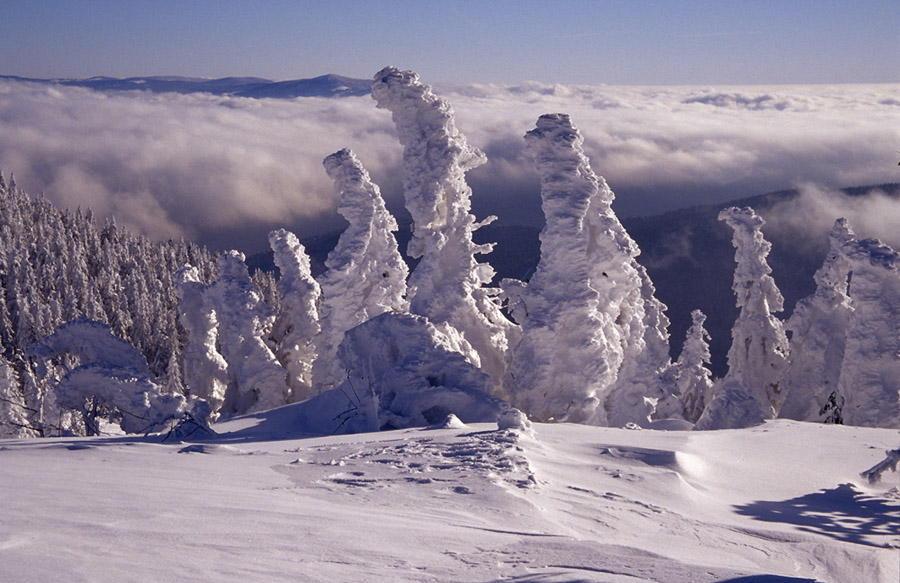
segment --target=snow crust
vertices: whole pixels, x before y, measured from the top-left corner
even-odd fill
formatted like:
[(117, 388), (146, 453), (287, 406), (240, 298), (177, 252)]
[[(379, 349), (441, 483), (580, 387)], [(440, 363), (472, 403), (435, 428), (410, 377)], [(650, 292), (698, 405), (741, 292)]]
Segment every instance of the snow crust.
[(434, 95), (430, 87), (421, 83), (416, 73), (388, 67), (374, 75), (372, 95), (378, 107), (391, 112), (400, 142), (404, 148), (402, 167), (405, 203), (413, 219), (413, 235), (408, 248), (408, 256), (421, 259), (409, 278), (407, 295), (411, 313), (424, 316), (436, 324), (446, 323), (457, 329), (478, 353), (478, 365), (492, 378), (496, 391), (501, 392), (506, 352), (518, 339), (519, 329), (503, 315), (495, 296), (498, 291), (487, 287), (495, 275), (492, 267), (476, 260), (475, 255), (489, 252), (493, 245), (475, 245), (471, 234), (479, 227), (496, 219), (492, 216), (478, 224), (471, 212), (471, 190), (465, 180), (466, 172), (484, 163), (486, 159), (482, 152), (470, 145), (456, 127), (452, 109), (446, 101)]
[(336, 357), (338, 346), (349, 329), (385, 312), (407, 312), (410, 306), (406, 298), (408, 268), (400, 254), (394, 233), (398, 230), (396, 221), (386, 208), (378, 186), (372, 182), (367, 171), (352, 151), (344, 149), (325, 158), (324, 165), (339, 197), (338, 211), (349, 223), (334, 249), (330, 252), (326, 261), (327, 270), (319, 280), (322, 291), (322, 302), (320, 310), (321, 333), (317, 340), (318, 358), (313, 369), (315, 383), (320, 391), (339, 385), (346, 377)]
[[(634, 431), (569, 424), (533, 424), (533, 437), (485, 423), (447, 429), (418, 429), (296, 440), (295, 405), (214, 425), (217, 437), (188, 443), (152, 438), (55, 438), (40, 440), (0, 440), (0, 489), (5, 500), (0, 518), (0, 581), (168, 582), (179, 572), (199, 582), (484, 581), (718, 583), (751, 581), (792, 582), (896, 583), (900, 565), (896, 525), (900, 520), (899, 475), (888, 471), (872, 486), (858, 472), (876, 465), (896, 446), (896, 430), (776, 421), (751, 429), (709, 432)], [(262, 437), (263, 424), (276, 438)]]

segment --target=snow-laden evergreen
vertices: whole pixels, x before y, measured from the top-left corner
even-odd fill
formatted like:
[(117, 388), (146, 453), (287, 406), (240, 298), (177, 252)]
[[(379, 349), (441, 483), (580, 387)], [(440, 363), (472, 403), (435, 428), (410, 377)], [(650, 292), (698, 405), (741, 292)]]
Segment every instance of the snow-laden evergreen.
[(274, 321), (273, 336), (278, 347), (276, 353), (278, 360), (287, 372), (287, 381), (290, 391), (286, 401), (293, 402), (307, 398), (313, 394), (312, 370), (316, 355), (315, 337), (320, 332), (318, 308), (321, 292), (319, 285), (311, 275), (310, 258), (294, 233), (281, 229), (269, 233), (269, 242), (274, 254), (274, 260), (281, 274), (278, 284), (280, 308)]
[(189, 394), (205, 400), (209, 404), (211, 416), (210, 421), (215, 421), (224, 402), (228, 383), (228, 367), (227, 363), (216, 347), (218, 336), (218, 321), (216, 311), (211, 299), (206, 292), (208, 286), (201, 282), (196, 268), (191, 266), (185, 266), (176, 273), (177, 293), (180, 301), (179, 306), (180, 320), (187, 332), (187, 339), (182, 356), (183, 382)]
[(713, 396), (697, 426), (703, 429), (715, 429), (748, 426), (776, 416), (785, 398), (782, 382), (789, 351), (788, 342), (782, 322), (772, 314), (783, 310), (783, 298), (771, 275), (771, 269), (766, 260), (772, 245), (764, 239), (761, 229), (765, 221), (749, 207), (730, 207), (719, 213), (719, 219), (732, 227), (736, 266), (733, 287), (740, 313), (732, 329), (732, 344), (728, 354), (728, 374), (717, 383)]
[(848, 291), (850, 264), (841, 251), (854, 237), (846, 220), (838, 218), (829, 236), (830, 248), (823, 264), (814, 276), (817, 286), (814, 293), (798, 302), (791, 316), (785, 323), (785, 329), (790, 335), (790, 354), (782, 385), (785, 392), (785, 400), (779, 413), (779, 417), (798, 420), (842, 422), (839, 400), (844, 400), (837, 392), (850, 322), (854, 309)]
[(514, 316), (522, 326), (523, 338), (511, 351), (509, 372), (506, 382), (512, 404), (537, 419), (620, 425), (649, 422), (654, 400), (659, 398), (660, 376), (669, 363), (667, 325), (662, 306), (653, 296), (653, 288), (642, 267), (634, 261), (640, 250), (624, 229), (612, 209), (613, 193), (603, 178), (595, 175), (583, 150), (583, 139), (566, 114), (543, 115), (526, 137), (529, 150), (534, 157), (542, 180), (542, 205), (547, 223), (541, 234), (541, 261), (529, 283), (504, 282)]
[(841, 252), (851, 268), (849, 291), (853, 306), (848, 329), (837, 393), (843, 400), (842, 417), (847, 425), (900, 428), (900, 253), (874, 239), (847, 238), (841, 247)]
[(678, 391), (683, 407), (683, 416), (688, 421), (696, 423), (712, 395), (713, 385), (712, 375), (708, 367), (710, 363), (711, 357), (709, 345), (710, 337), (704, 326), (706, 317), (701, 310), (693, 310), (692, 315), (692, 324), (687, 332), (685, 341), (678, 359), (675, 364), (675, 374)]
[(340, 384), (346, 377), (346, 371), (341, 369), (337, 356), (337, 349), (347, 331), (372, 318), (386, 312), (408, 312), (410, 303), (405, 299), (408, 268), (400, 254), (394, 233), (398, 230), (396, 221), (386, 208), (378, 186), (372, 182), (367, 171), (351, 150), (344, 149), (325, 158), (324, 165), (339, 198), (338, 211), (349, 223), (325, 263), (328, 270), (318, 279), (323, 293), (319, 314), (322, 331), (317, 340), (318, 357), (313, 368), (313, 377), (317, 390), (329, 389)]
[(387, 67), (375, 75), (372, 91), (377, 107), (390, 111), (404, 149), (402, 167), (405, 201), (413, 220), (413, 236), (408, 248), (408, 256), (422, 259), (409, 277), (408, 292), (411, 313), (426, 316), (434, 324), (446, 323), (460, 331), (478, 354), (479, 362), (473, 362), (493, 379), (495, 390), (500, 390), (505, 366), (505, 352), (518, 340), (519, 330), (501, 312), (496, 296), (497, 291), (487, 287), (495, 273), (490, 265), (476, 262), (475, 255), (490, 252), (492, 245), (476, 245), (472, 240), (473, 231), (494, 219), (494, 216), (478, 224), (471, 212), (471, 190), (465, 180), (466, 172), (484, 163), (485, 155), (469, 143), (456, 127), (452, 109), (446, 101), (434, 95), (430, 87), (421, 83), (416, 73)]
[(220, 254), (218, 277), (206, 290), (215, 309), (218, 321), (217, 345), (226, 362), (229, 382), (221, 411), (225, 414), (232, 414), (269, 409), (288, 403), (291, 391), (287, 384), (287, 373), (264, 340), (270, 331), (274, 318), (271, 308), (262, 303), (258, 291), (250, 278), (243, 253), (231, 251)]

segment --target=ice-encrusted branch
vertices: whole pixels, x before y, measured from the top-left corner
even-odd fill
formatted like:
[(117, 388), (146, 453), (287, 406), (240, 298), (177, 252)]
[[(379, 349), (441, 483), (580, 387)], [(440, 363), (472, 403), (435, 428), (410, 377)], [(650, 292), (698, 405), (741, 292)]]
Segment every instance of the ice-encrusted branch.
[(886, 456), (882, 461), (865, 471), (860, 473), (860, 476), (866, 478), (870, 484), (874, 484), (880, 481), (882, 474), (889, 469), (893, 472), (897, 472), (897, 466), (900, 461), (900, 448), (893, 450), (889, 450), (885, 452)]

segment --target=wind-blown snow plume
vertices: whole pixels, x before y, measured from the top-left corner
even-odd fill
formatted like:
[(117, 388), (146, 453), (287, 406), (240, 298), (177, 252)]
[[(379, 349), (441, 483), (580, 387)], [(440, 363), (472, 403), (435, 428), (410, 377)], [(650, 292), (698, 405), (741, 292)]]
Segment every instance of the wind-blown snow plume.
[(851, 276), (849, 289), (853, 307), (846, 342), (837, 393), (844, 397), (843, 416), (846, 424), (882, 427), (900, 428), (900, 254), (876, 239), (849, 239), (842, 245), (841, 252), (850, 265)]
[(386, 208), (378, 187), (352, 151), (344, 149), (325, 158), (324, 165), (339, 198), (338, 212), (350, 223), (325, 262), (328, 269), (319, 279), (322, 291), (320, 314), (321, 332), (317, 340), (318, 357), (313, 369), (313, 379), (318, 390), (336, 386), (344, 380), (346, 373), (342, 371), (336, 357), (338, 347), (346, 331), (384, 312), (407, 312), (410, 306), (405, 297), (408, 268), (400, 254), (394, 233), (398, 230), (396, 221)]
[(791, 316), (785, 324), (785, 329), (791, 333), (789, 358), (782, 385), (785, 392), (785, 400), (779, 413), (779, 417), (804, 421), (841, 421), (837, 399), (844, 399), (836, 393), (843, 361), (848, 330), (853, 311), (852, 302), (847, 294), (850, 265), (840, 250), (854, 238), (846, 220), (838, 218), (830, 234), (830, 249), (822, 266), (814, 276), (817, 286), (814, 293), (798, 302)]
[(736, 265), (733, 286), (740, 313), (732, 329), (732, 344), (727, 357), (729, 370), (714, 391), (714, 395), (697, 425), (700, 429), (716, 429), (748, 426), (776, 416), (784, 400), (782, 380), (789, 352), (788, 342), (781, 322), (771, 313), (783, 311), (783, 298), (771, 275), (771, 269), (766, 260), (772, 245), (763, 238), (761, 228), (765, 221), (750, 208), (731, 207), (719, 213), (719, 219), (725, 222), (734, 230), (733, 237)]
[(373, 95), (378, 107), (391, 111), (400, 141), (404, 148), (402, 173), (406, 206), (413, 218), (413, 236), (407, 252), (413, 258), (422, 258), (410, 277), (408, 291), (411, 313), (427, 316), (435, 324), (446, 323), (458, 329), (477, 352), (481, 361), (477, 364), (491, 376), (496, 387), (500, 388), (505, 367), (504, 355), (512, 340), (518, 336), (518, 330), (502, 313), (491, 290), (485, 287), (493, 279), (494, 271), (490, 266), (476, 262), (475, 255), (489, 252), (493, 245), (475, 245), (471, 233), (494, 217), (477, 224), (470, 210), (471, 190), (465, 180), (466, 172), (484, 163), (484, 155), (469, 144), (456, 128), (452, 110), (447, 102), (434, 95), (429, 87), (421, 83), (414, 72), (388, 67), (376, 74), (373, 84)]
[(321, 296), (320, 286), (311, 275), (309, 257), (296, 235), (281, 228), (269, 234), (269, 241), (274, 254), (274, 260), (281, 274), (278, 284), (281, 299), (280, 310), (274, 321), (273, 335), (278, 345), (277, 358), (287, 372), (287, 380), (290, 391), (287, 402), (295, 402), (311, 396), (313, 383), (312, 370), (316, 355), (315, 337), (320, 331), (318, 310), (317, 306)]
[(215, 308), (219, 323), (218, 346), (228, 365), (229, 384), (222, 409), (225, 414), (264, 410), (287, 404), (290, 394), (285, 371), (263, 339), (263, 333), (271, 326), (273, 317), (269, 308), (262, 302), (248, 273), (243, 254), (236, 251), (221, 253), (217, 279), (210, 285), (208, 292)]
[[(602, 177), (595, 175), (582, 148), (583, 139), (566, 114), (543, 115), (525, 138), (542, 177), (542, 196), (546, 225), (541, 234), (541, 261), (528, 285), (507, 284), (507, 295), (515, 297), (515, 312), (523, 327), (523, 340), (513, 348), (507, 381), (513, 404), (536, 418), (621, 425), (631, 422), (648, 422), (654, 406), (645, 397), (659, 397), (654, 393), (662, 367), (656, 360), (669, 361), (664, 307), (653, 296), (653, 287), (642, 268), (634, 261), (640, 250), (626, 232), (610, 206), (615, 196)], [(652, 326), (650, 349), (645, 336)]]
[(179, 299), (179, 319), (189, 336), (182, 357), (184, 382), (190, 394), (205, 400), (209, 404), (211, 416), (209, 421), (215, 421), (223, 404), (228, 383), (227, 363), (216, 347), (218, 332), (218, 322), (215, 309), (206, 292), (209, 287), (200, 281), (198, 270), (194, 267), (186, 265), (175, 274), (176, 292)]

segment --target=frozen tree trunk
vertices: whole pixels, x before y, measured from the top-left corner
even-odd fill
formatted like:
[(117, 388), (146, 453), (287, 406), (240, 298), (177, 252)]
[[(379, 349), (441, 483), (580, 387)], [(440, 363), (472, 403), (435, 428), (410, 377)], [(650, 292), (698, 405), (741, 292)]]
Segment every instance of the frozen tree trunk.
[(218, 323), (215, 309), (207, 296), (207, 286), (200, 281), (197, 269), (186, 265), (175, 274), (176, 290), (179, 300), (179, 312), (180, 320), (188, 334), (188, 341), (183, 353), (183, 375), (189, 394), (205, 400), (210, 406), (210, 421), (215, 421), (223, 404), (228, 383), (227, 363), (216, 347), (218, 332)]
[(784, 400), (784, 395), (781, 384), (788, 356), (788, 342), (781, 322), (771, 314), (783, 310), (783, 298), (770, 274), (771, 270), (766, 260), (772, 245), (763, 238), (761, 230), (764, 221), (749, 207), (739, 208), (731, 207), (720, 212), (719, 220), (725, 221), (734, 231), (733, 237), (736, 265), (733, 287), (740, 313), (732, 329), (732, 344), (727, 356), (729, 371), (714, 390), (714, 395), (697, 425), (699, 429), (733, 428), (753, 425), (776, 416)]
[(785, 324), (785, 329), (791, 333), (789, 359), (783, 383), (785, 400), (779, 413), (779, 417), (796, 420), (841, 423), (842, 419), (838, 401), (844, 398), (837, 395), (837, 390), (853, 308), (848, 292), (849, 263), (840, 251), (853, 237), (845, 219), (837, 219), (830, 235), (830, 249), (822, 266), (814, 275), (817, 286), (814, 293), (798, 302), (792, 315)]
[(317, 340), (318, 356), (313, 369), (313, 377), (317, 392), (339, 385), (347, 376), (337, 359), (337, 349), (347, 331), (385, 312), (407, 312), (410, 306), (405, 297), (408, 268), (400, 254), (394, 233), (398, 230), (396, 221), (386, 208), (379, 189), (371, 180), (368, 173), (353, 153), (348, 150), (342, 150), (327, 157), (324, 162), (327, 173), (334, 182), (335, 190), (339, 197), (338, 212), (350, 223), (326, 260), (327, 271), (318, 279), (322, 289), (322, 303), (320, 311), (321, 332)]
[(496, 391), (501, 391), (506, 349), (518, 339), (519, 329), (502, 314), (496, 298), (496, 291), (486, 287), (495, 274), (491, 266), (476, 262), (475, 255), (489, 252), (493, 245), (475, 245), (472, 240), (473, 232), (488, 221), (477, 225), (470, 211), (471, 190), (465, 182), (465, 172), (484, 163), (484, 155), (469, 144), (456, 128), (452, 110), (447, 102), (435, 96), (429, 87), (420, 83), (415, 73), (388, 67), (375, 75), (372, 93), (378, 107), (391, 111), (404, 152), (402, 173), (406, 206), (413, 218), (413, 235), (407, 254), (421, 260), (409, 278), (408, 295), (411, 313), (424, 316), (437, 325), (449, 325), (460, 331), (477, 353), (477, 363), (491, 378)]
[[(543, 115), (526, 137), (529, 151), (535, 158), (542, 182), (542, 205), (547, 223), (541, 234), (541, 260), (530, 283), (508, 282), (506, 292), (515, 301), (514, 312), (523, 329), (523, 339), (511, 351), (508, 381), (511, 403), (536, 419), (615, 425), (649, 422), (659, 373), (668, 361), (668, 344), (662, 305), (653, 298), (653, 287), (642, 268), (634, 261), (639, 252), (610, 207), (614, 196), (606, 182), (592, 171), (582, 148), (583, 139), (566, 114)], [(652, 326), (650, 344), (645, 336)]]
[(711, 372), (708, 368), (711, 360), (709, 345), (710, 337), (704, 326), (706, 317), (701, 310), (693, 310), (692, 315), (692, 325), (687, 332), (682, 351), (675, 365), (675, 373), (678, 390), (683, 406), (683, 414), (685, 419), (696, 424), (712, 394), (713, 384)]
[(879, 241), (871, 239), (857, 240), (853, 239), (845, 242), (841, 249), (842, 256), (849, 262), (851, 271), (849, 293), (853, 307), (848, 330), (837, 394), (844, 399), (842, 414), (845, 424), (892, 428), (900, 428), (900, 254)]
[(271, 311), (261, 300), (249, 276), (243, 254), (235, 250), (221, 254), (219, 261), (219, 272), (216, 280), (209, 286), (208, 293), (215, 308), (219, 323), (218, 348), (228, 365), (229, 384), (222, 408), (222, 413), (231, 414), (265, 410), (286, 404), (290, 395), (285, 371), (263, 339), (266, 329), (271, 325), (272, 317)]
[(278, 284), (280, 295), (280, 309), (274, 323), (273, 335), (278, 343), (277, 358), (286, 371), (290, 393), (287, 398), (287, 402), (297, 402), (313, 395), (312, 369), (316, 356), (315, 338), (320, 330), (317, 304), (321, 296), (320, 286), (311, 275), (309, 257), (296, 235), (282, 229), (269, 233), (269, 242), (274, 254), (274, 260), (281, 274)]

